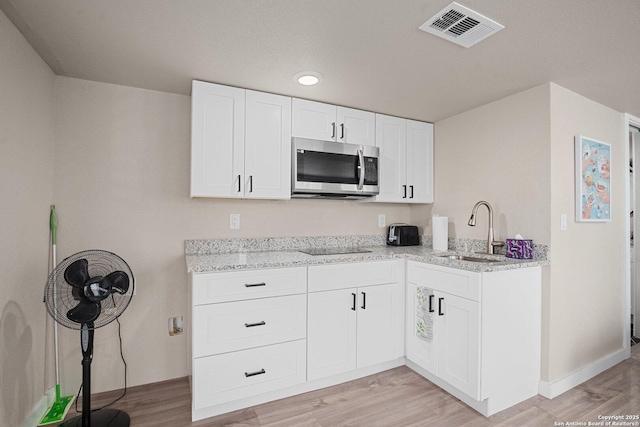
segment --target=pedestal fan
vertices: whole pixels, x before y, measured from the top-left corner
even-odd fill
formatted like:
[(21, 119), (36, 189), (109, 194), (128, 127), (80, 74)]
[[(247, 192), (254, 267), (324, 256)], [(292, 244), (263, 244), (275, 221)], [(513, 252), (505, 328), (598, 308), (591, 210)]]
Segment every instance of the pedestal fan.
[(57, 323), (71, 329), (80, 330), (82, 354), (82, 377), (83, 383), (82, 414), (59, 425), (67, 427), (75, 426), (90, 427), (125, 427), (130, 425), (130, 419), (127, 413), (116, 409), (102, 409), (92, 413), (90, 400), (91, 388), (91, 364), (93, 353), (94, 330), (110, 323), (115, 320), (124, 312), (132, 297), (134, 286), (133, 275), (127, 263), (116, 254), (101, 250), (90, 250), (77, 253), (63, 260), (51, 273), (45, 286), (44, 301), (47, 311)]

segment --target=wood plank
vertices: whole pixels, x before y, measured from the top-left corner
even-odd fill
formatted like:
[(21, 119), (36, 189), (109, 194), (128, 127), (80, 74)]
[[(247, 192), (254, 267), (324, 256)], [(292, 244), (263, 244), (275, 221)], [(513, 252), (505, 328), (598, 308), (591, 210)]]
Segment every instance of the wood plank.
[[(640, 345), (632, 347), (632, 357), (552, 400), (537, 396), (488, 418), (481, 415), (405, 366), (400, 367), (346, 383), (191, 423), (191, 399), (187, 377), (129, 388), (124, 398), (111, 407), (126, 411), (131, 416), (131, 425), (135, 427), (204, 427), (223, 426), (314, 427), (351, 426), (381, 427), (440, 426), (486, 427), (491, 426), (552, 426), (557, 421), (598, 421), (598, 415), (616, 414), (631, 415), (638, 413), (640, 406), (640, 359)], [(92, 396), (92, 406), (96, 408), (108, 403), (120, 395), (122, 391), (113, 391)], [(77, 415), (72, 408), (67, 419)]]

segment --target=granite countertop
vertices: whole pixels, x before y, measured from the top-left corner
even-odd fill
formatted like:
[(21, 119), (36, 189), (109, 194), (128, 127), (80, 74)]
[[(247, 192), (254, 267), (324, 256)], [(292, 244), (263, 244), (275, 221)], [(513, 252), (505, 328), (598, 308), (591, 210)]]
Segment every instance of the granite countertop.
[[(398, 247), (382, 245), (363, 246), (359, 245), (356, 247), (370, 251), (366, 253), (356, 253), (332, 255), (311, 255), (300, 252), (298, 248), (288, 248), (280, 250), (240, 251), (221, 253), (186, 253), (187, 272), (196, 273), (234, 271), (258, 269), (318, 265), (332, 263), (344, 263), (383, 260), (398, 259), (407, 259), (437, 265), (479, 272), (491, 272), (531, 267), (549, 264), (549, 258), (538, 256), (531, 260), (523, 260), (506, 258), (502, 255), (490, 255), (452, 250), (448, 251), (435, 251), (425, 245)], [(500, 260), (498, 262), (486, 263), (449, 259), (438, 256), (448, 254), (459, 254)]]

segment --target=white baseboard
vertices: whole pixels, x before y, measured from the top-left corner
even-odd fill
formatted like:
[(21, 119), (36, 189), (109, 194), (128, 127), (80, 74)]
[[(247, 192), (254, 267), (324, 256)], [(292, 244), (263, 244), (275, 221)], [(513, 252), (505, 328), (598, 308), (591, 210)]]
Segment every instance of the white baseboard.
[(550, 382), (540, 381), (538, 389), (539, 394), (547, 398), (552, 399), (582, 383), (592, 378), (610, 368), (630, 357), (630, 353), (628, 348), (623, 348), (589, 364), (586, 365), (572, 372), (557, 380)]
[(50, 389), (49, 389), (45, 395), (43, 395), (28, 415), (23, 423), (23, 427), (36, 427), (49, 408), (49, 404), (55, 399), (55, 387)]

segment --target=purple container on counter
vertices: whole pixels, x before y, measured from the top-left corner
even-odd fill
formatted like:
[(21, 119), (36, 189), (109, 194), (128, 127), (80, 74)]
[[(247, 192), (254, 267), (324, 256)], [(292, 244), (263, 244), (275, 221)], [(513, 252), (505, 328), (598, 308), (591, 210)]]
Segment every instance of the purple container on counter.
[(533, 244), (532, 240), (528, 239), (506, 239), (506, 258), (525, 259), (533, 259)]

